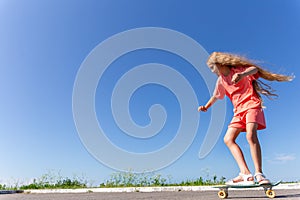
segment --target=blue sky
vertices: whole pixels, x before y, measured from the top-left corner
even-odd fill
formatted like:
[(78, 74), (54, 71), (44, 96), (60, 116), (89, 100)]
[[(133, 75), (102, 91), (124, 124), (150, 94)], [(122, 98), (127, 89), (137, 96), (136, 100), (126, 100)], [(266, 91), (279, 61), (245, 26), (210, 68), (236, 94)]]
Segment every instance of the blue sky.
[[(7, 179), (26, 180), (40, 176), (48, 170), (61, 171), (62, 175), (84, 174), (97, 183), (104, 181), (115, 171), (97, 160), (89, 153), (81, 141), (73, 119), (72, 102), (73, 88), (80, 66), (92, 50), (99, 44), (114, 35), (130, 29), (145, 27), (161, 27), (183, 33), (197, 42), (209, 53), (216, 51), (225, 51), (239, 53), (256, 60), (264, 61), (262, 65), (271, 71), (298, 75), (300, 71), (298, 59), (300, 48), (300, 3), (296, 0), (285, 1), (281, 0), (247, 1), (230, 0), (194, 1), (140, 1), (136, 0), (126, 1), (57, 1), (46, 1), (30, 0), (26, 1), (0, 0), (0, 89), (1, 93), (0, 104), (0, 150), (2, 159), (0, 167), (0, 182)], [(198, 104), (204, 104), (208, 100), (209, 94), (202, 77), (196, 74), (192, 66), (184, 60), (175, 55), (162, 51), (147, 49), (141, 51), (131, 52), (121, 57), (113, 63), (99, 83), (96, 95), (96, 109), (99, 122), (106, 131), (108, 138), (119, 147), (134, 152), (143, 153), (159, 149), (174, 138), (180, 119), (180, 111), (176, 98), (167, 88), (153, 84), (143, 86), (134, 93), (129, 103), (132, 117), (138, 125), (144, 126), (149, 123), (148, 110), (152, 104), (162, 104), (168, 116), (164, 129), (154, 137), (147, 140), (136, 139), (126, 136), (116, 127), (108, 106), (111, 91), (118, 78), (133, 66), (148, 63), (162, 63), (180, 71), (190, 82), (197, 96)], [(275, 101), (265, 100), (266, 109), (267, 129), (259, 132), (263, 153), (264, 171), (271, 180), (300, 180), (298, 170), (300, 166), (299, 125), (299, 78), (289, 83), (272, 83), (280, 97)], [(177, 161), (156, 172), (166, 176), (171, 175), (174, 180), (193, 179), (208, 174), (230, 178), (238, 173), (238, 169), (232, 157), (220, 138), (208, 156), (200, 160), (198, 154), (206, 132), (211, 113), (200, 113), (200, 121), (196, 136), (191, 145)], [(238, 140), (253, 172), (248, 146), (243, 133)], [(226, 101), (227, 108), (225, 124), (229, 122), (232, 115), (230, 102)], [(226, 130), (226, 124), (221, 133), (222, 137)]]

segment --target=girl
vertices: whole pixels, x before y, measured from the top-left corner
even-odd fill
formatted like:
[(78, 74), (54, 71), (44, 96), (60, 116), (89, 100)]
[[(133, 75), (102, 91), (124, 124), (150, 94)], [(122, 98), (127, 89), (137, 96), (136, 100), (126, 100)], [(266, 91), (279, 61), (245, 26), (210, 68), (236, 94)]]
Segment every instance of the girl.
[[(250, 185), (254, 184), (254, 179), (260, 184), (267, 184), (271, 182), (265, 177), (262, 171), (262, 162), (261, 149), (257, 134), (257, 130), (265, 129), (266, 125), (262, 105), (262, 100), (260, 94), (266, 95), (268, 97), (276, 96), (270, 86), (257, 80), (260, 77), (270, 81), (291, 81), (294, 77), (271, 73), (263, 69), (246, 58), (229, 53), (215, 52), (210, 55), (207, 64), (213, 73), (216, 73), (218, 77), (213, 95), (205, 106), (199, 106), (198, 111), (205, 111), (215, 103), (217, 99), (223, 99), (225, 95), (229, 97), (234, 107), (234, 114), (224, 138), (225, 143), (231, 152), (238, 165), (240, 171), (239, 175), (226, 183), (228, 185)], [(240, 148), (235, 141), (240, 132), (246, 132), (246, 137), (250, 147), (251, 154), (255, 169), (255, 173), (254, 178), (245, 162), (244, 156)]]

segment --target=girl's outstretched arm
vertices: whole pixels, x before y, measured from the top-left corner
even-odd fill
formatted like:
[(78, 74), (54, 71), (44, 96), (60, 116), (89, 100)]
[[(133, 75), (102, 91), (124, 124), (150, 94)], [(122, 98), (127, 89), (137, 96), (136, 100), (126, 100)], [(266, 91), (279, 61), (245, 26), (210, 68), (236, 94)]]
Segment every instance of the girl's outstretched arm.
[(252, 67), (248, 67), (245, 71), (241, 73), (237, 73), (232, 76), (232, 82), (235, 84), (239, 82), (242, 78), (249, 75), (255, 74), (259, 71), (258, 70), (255, 66), (250, 66)]
[(218, 99), (214, 96), (212, 96), (206, 104), (205, 106), (199, 106), (198, 109), (199, 113), (201, 111), (206, 112), (210, 106), (211, 107), (217, 100)]

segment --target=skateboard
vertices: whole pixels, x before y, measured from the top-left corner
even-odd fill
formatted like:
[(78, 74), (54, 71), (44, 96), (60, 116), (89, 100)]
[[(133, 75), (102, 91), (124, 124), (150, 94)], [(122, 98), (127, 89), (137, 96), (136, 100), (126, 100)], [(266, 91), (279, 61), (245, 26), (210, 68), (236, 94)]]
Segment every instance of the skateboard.
[(275, 183), (265, 184), (257, 184), (245, 186), (239, 185), (228, 185), (214, 186), (214, 188), (218, 188), (219, 190), (218, 194), (219, 198), (224, 199), (228, 197), (228, 189), (231, 188), (237, 188), (241, 189), (248, 188), (262, 187), (263, 188), (265, 193), (267, 197), (272, 198), (274, 198), (276, 195), (273, 189), (272, 188), (280, 184), (282, 182), (280, 181), (279, 181)]

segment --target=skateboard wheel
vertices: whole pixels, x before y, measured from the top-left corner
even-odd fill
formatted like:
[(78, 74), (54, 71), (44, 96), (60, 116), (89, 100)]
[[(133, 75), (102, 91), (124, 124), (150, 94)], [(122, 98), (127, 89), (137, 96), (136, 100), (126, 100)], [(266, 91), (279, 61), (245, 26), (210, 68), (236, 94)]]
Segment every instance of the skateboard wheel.
[(224, 199), (228, 197), (228, 193), (226, 191), (222, 190), (221, 189), (218, 193), (219, 198)]
[(276, 195), (274, 191), (270, 189), (269, 188), (266, 192), (267, 197), (272, 198), (274, 198)]

